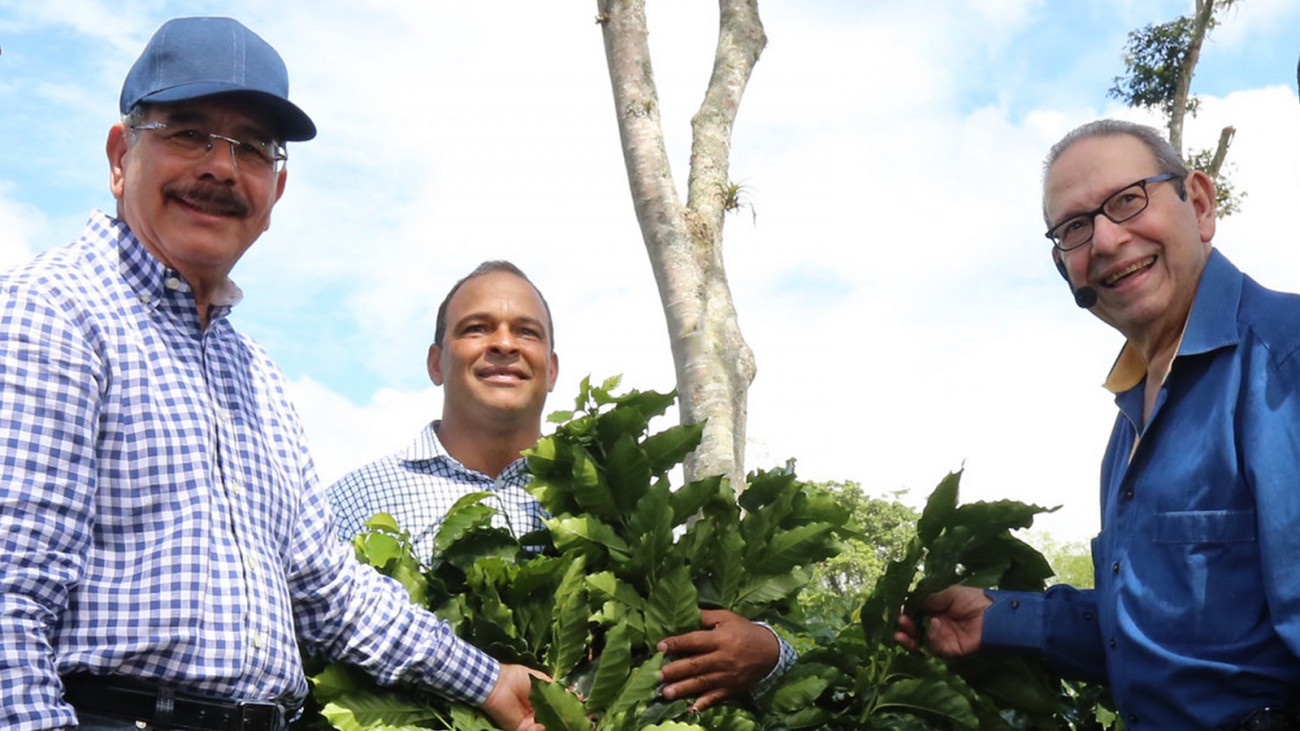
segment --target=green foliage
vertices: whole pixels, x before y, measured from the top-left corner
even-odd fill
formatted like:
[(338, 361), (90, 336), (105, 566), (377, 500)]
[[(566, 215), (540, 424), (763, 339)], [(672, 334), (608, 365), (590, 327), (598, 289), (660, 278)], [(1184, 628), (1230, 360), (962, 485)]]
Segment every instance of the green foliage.
[[(789, 467), (749, 475), (747, 490), (737, 498), (724, 478), (716, 477), (673, 488), (669, 474), (701, 441), (700, 425), (676, 426), (650, 435), (649, 422), (673, 404), (674, 395), (649, 392), (614, 393), (618, 378), (594, 387), (584, 379), (574, 410), (560, 415), (556, 432), (525, 452), (533, 478), (528, 488), (549, 514), (542, 552), (490, 525), (493, 512), (480, 493), (460, 499), (438, 529), (435, 554), (424, 571), (410, 553), (410, 540), (388, 516), (377, 516), (353, 543), (361, 560), (402, 581), (414, 599), (449, 621), (458, 634), (502, 660), (544, 669), (556, 682), (535, 681), (531, 697), (538, 719), (549, 728), (620, 731), (644, 728), (758, 730), (753, 708), (729, 703), (692, 716), (685, 701), (668, 702), (658, 696), (657, 676), (664, 659), (655, 647), (662, 638), (700, 628), (700, 606), (727, 608), (745, 617), (786, 625), (814, 565), (836, 554), (850, 513), (821, 492), (806, 491)], [(477, 711), (415, 691), (387, 689), (332, 665), (312, 678), (315, 700), (328, 724), (340, 729), (483, 728), (485, 721)]]
[[(1151, 24), (1129, 33), (1123, 56), (1126, 71), (1123, 76), (1116, 77), (1108, 95), (1131, 106), (1160, 110), (1167, 118), (1173, 113), (1180, 68), (1192, 39), (1194, 19), (1185, 15), (1162, 24)], [(1188, 98), (1186, 112), (1194, 116), (1198, 108), (1196, 99)]]
[(858, 614), (860, 622), (844, 627), (838, 635), (804, 654), (773, 697), (770, 707), (790, 729), (929, 728), (960, 729), (1110, 729), (1096, 718), (1114, 718), (1096, 689), (1064, 684), (1033, 658), (977, 655), (949, 662), (927, 654), (909, 654), (890, 641), (902, 610), (917, 618), (922, 598), (951, 584), (1024, 590), (1042, 590), (1052, 570), (1037, 551), (1011, 534), (1013, 530), (1029, 527), (1043, 508), (1006, 501), (961, 505), (958, 500), (960, 473), (949, 474), (930, 495), (912, 536), (897, 559), (889, 562)]
[[(1041, 590), (1051, 571), (1043, 557), (1010, 533), (1029, 526), (1042, 508), (1009, 502), (959, 504), (959, 474), (949, 475), (933, 493), (921, 515), (895, 502), (866, 499), (857, 485), (804, 485), (791, 466), (750, 474), (746, 491), (736, 498), (723, 477), (672, 487), (669, 474), (701, 439), (698, 426), (674, 427), (650, 435), (649, 423), (672, 404), (671, 394), (631, 392), (616, 395), (617, 378), (596, 387), (583, 382), (575, 410), (563, 415), (554, 434), (526, 453), (533, 476), (529, 489), (551, 516), (545, 532), (518, 539), (491, 525), (492, 511), (481, 492), (461, 499), (440, 526), (427, 570), (412, 556), (409, 537), (387, 516), (376, 516), (354, 543), (360, 559), (402, 582), (415, 601), (436, 611), (462, 636), (499, 659), (545, 669), (556, 682), (533, 681), (531, 699), (539, 721), (554, 730), (775, 731), (801, 729), (1106, 729), (1120, 727), (1099, 687), (1063, 684), (1030, 659), (975, 657), (956, 662), (904, 651), (891, 640), (900, 609), (915, 610), (921, 596), (951, 583)], [(700, 607), (722, 607), (778, 626), (801, 651), (801, 658), (766, 698), (734, 698), (692, 715), (685, 699), (669, 702), (658, 695), (657, 676), (666, 658), (655, 649), (660, 638), (699, 627)], [(384, 688), (354, 669), (332, 664), (312, 674), (313, 698), (299, 728), (382, 731), (422, 728), (477, 731), (493, 728), (481, 712), (416, 689)], [(876, 564), (852, 568), (857, 585), (839, 605), (823, 598), (811, 628), (804, 623), (800, 591), (853, 542)], [(868, 582), (875, 587), (863, 601), (854, 591)]]

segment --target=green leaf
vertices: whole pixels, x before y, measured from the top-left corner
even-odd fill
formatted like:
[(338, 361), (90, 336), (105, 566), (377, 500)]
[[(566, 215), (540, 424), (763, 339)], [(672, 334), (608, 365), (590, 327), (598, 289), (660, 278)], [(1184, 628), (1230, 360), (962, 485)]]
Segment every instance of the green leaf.
[(608, 709), (609, 716), (630, 711), (638, 704), (649, 700), (655, 696), (658, 682), (657, 678), (664, 661), (664, 654), (657, 653), (634, 669), (631, 676)]
[(823, 665), (806, 665), (802, 661), (789, 671), (772, 695), (771, 707), (779, 713), (790, 713), (814, 704), (831, 683), (830, 679), (835, 672), (833, 668)]
[(702, 439), (704, 423), (700, 423), (675, 426), (649, 437), (641, 445), (646, 453), (651, 471), (655, 474), (661, 474), (681, 463), (699, 444)]
[(638, 514), (638, 504), (649, 489), (652, 476), (646, 454), (636, 443), (634, 436), (623, 433), (614, 441), (609, 453), (607, 475), (607, 480), (621, 514), (634, 516)]
[(631, 653), (631, 639), (627, 625), (621, 623), (614, 626), (606, 635), (604, 647), (599, 657), (595, 674), (587, 700), (587, 704), (590, 710), (599, 712), (607, 708), (630, 676), (632, 660)]
[(948, 474), (930, 495), (925, 508), (917, 524), (917, 535), (926, 547), (937, 538), (943, 526), (951, 524), (951, 518), (956, 509), (961, 472)]
[(619, 580), (613, 572), (606, 571), (587, 576), (586, 580), (589, 588), (596, 593), (598, 600), (613, 600), (639, 610), (645, 609), (645, 600), (632, 586)]
[[(769, 576), (747, 584), (741, 588), (738, 594), (737, 606), (746, 605), (760, 606), (785, 600), (791, 597), (806, 584), (811, 574), (811, 568), (801, 567), (788, 574)], [(737, 609), (738, 613), (746, 614)]]
[(619, 561), (627, 561), (630, 557), (627, 542), (619, 537), (612, 528), (593, 517), (567, 517), (547, 519), (546, 523), (552, 532), (557, 548), (563, 552), (579, 545), (602, 548), (607, 551)]
[(589, 452), (581, 446), (574, 446), (572, 451), (573, 455), (573, 477), (574, 497), (580, 508), (604, 520), (615, 518), (619, 513), (609, 485), (603, 475), (600, 468)]
[(553, 678), (565, 678), (585, 652), (588, 640), (587, 623), (588, 615), (585, 590), (584, 559), (579, 555), (570, 564), (556, 592), (551, 635), (551, 643), (548, 653), (548, 665)]
[(796, 487), (794, 474), (781, 471), (775, 472), (760, 472), (753, 473), (749, 477), (748, 488), (739, 496), (738, 502), (742, 508), (748, 511), (753, 511), (770, 504)]
[(342, 696), (324, 706), (320, 714), (341, 731), (422, 731), (421, 724), (440, 719), (440, 715), (426, 704), (408, 699), (393, 691), (377, 692), (360, 691)]
[(711, 498), (718, 496), (722, 481), (722, 476), (714, 476), (691, 482), (672, 492), (670, 498), (670, 503), (672, 510), (672, 523), (674, 527), (682, 524), (702, 509), (705, 503)]
[(699, 629), (701, 621), (696, 592), (687, 567), (680, 565), (660, 576), (652, 588), (646, 611), (648, 642), (653, 646), (665, 637)]
[(590, 731), (591, 725), (581, 700), (567, 690), (560, 683), (546, 682), (534, 677), (530, 697), (536, 721), (542, 724), (549, 731)]
[(434, 551), (442, 552), (473, 530), (490, 526), (492, 516), (497, 513), (497, 509), (482, 504), (482, 501), (492, 497), (493, 493), (482, 491), (465, 494), (455, 502), (443, 519), (435, 535)]
[(827, 557), (832, 543), (831, 533), (832, 525), (825, 523), (814, 523), (779, 532), (772, 539), (768, 544), (751, 556), (750, 572), (757, 574), (769, 574), (786, 572), (797, 566), (813, 563)]
[(967, 728), (978, 728), (979, 721), (967, 699), (941, 680), (932, 678), (913, 678), (902, 680), (889, 684), (880, 695), (877, 701), (876, 709), (899, 708), (918, 711), (947, 718), (953, 722)]

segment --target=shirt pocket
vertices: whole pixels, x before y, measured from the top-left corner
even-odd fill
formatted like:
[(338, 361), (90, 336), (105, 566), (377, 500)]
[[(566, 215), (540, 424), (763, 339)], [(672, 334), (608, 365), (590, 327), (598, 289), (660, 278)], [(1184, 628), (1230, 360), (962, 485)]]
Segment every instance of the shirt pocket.
[(1149, 619), (1144, 631), (1174, 646), (1196, 646), (1235, 641), (1246, 635), (1261, 621), (1262, 589), (1256, 539), (1256, 513), (1252, 510), (1200, 510), (1157, 513), (1152, 524), (1152, 561), (1134, 565), (1138, 581), (1136, 592), (1142, 597), (1132, 611)]

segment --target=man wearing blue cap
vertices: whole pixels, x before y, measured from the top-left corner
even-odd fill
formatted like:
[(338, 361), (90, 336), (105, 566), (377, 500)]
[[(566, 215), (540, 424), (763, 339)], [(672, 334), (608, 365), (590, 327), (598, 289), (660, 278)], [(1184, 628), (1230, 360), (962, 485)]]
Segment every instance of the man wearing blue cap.
[(0, 277), (0, 697), (0, 726), (9, 729), (283, 729), (307, 692), (297, 641), (313, 651), (363, 667), (381, 683), (408, 682), (483, 708), (502, 729), (538, 731), (528, 704), (529, 670), (499, 663), (455, 637), (446, 624), (410, 604), (401, 586), (358, 563), (336, 533), (281, 374), (261, 348), (234, 331), (227, 316), (242, 294), (227, 275), (264, 229), (286, 183), (284, 142), (312, 139), (315, 125), (288, 97), (287, 71), (277, 52), (245, 26), (226, 18), (184, 18), (162, 25), (126, 77), (120, 101), (124, 120), (110, 129), (106, 143), (117, 215), (95, 211), (79, 239)]

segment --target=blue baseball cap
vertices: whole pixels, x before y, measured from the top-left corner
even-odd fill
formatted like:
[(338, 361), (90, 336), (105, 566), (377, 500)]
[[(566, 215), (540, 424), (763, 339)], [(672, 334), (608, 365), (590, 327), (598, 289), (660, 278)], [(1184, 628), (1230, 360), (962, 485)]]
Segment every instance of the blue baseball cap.
[(316, 127), (309, 117), (288, 99), (288, 79), (286, 66), (277, 52), (259, 36), (234, 19), (216, 17), (192, 17), (169, 20), (157, 30), (126, 77), (120, 97), (120, 112), (126, 116), (137, 104), (172, 103), (225, 94), (247, 95), (269, 113), (279, 135), (286, 141), (306, 141), (316, 136)]

